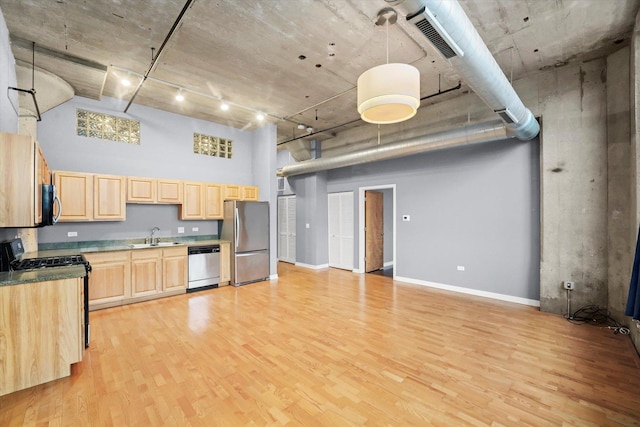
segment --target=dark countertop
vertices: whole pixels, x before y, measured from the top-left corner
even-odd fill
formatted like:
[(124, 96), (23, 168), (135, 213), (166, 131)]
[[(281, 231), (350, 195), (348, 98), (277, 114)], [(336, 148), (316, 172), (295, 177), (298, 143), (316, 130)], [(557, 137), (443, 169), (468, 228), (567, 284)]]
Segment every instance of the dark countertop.
[(72, 278), (81, 277), (86, 276), (86, 271), (84, 266), (80, 265), (74, 265), (74, 266), (50, 268), (43, 268), (35, 270), (0, 272), (0, 286), (6, 286), (37, 282), (49, 281)]

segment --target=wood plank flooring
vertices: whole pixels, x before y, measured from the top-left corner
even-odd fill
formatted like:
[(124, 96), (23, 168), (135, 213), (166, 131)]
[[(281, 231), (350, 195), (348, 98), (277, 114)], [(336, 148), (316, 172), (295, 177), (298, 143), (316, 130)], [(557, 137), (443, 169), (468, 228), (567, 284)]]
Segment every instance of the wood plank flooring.
[(615, 335), (609, 330), (587, 325), (574, 325), (559, 316), (539, 312), (536, 308), (404, 284), (379, 275), (359, 275), (336, 269), (314, 271), (280, 263), (278, 280), (237, 287), (228, 287), (92, 312), (92, 342), (81, 363), (73, 366), (72, 376), (0, 398), (0, 426), (228, 426), (283, 425), (328, 426), (357, 425), (524, 426), (572, 425), (583, 426), (640, 426), (640, 362), (628, 336)]

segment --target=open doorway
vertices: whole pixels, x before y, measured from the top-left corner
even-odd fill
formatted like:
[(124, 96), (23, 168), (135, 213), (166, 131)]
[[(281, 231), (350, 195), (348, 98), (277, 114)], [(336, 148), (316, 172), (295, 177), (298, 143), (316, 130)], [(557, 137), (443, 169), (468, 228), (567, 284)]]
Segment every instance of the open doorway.
[(358, 272), (384, 275), (390, 277), (395, 277), (395, 257), (396, 247), (395, 218), (396, 214), (395, 185), (382, 185), (373, 187), (363, 187), (359, 189), (359, 241)]

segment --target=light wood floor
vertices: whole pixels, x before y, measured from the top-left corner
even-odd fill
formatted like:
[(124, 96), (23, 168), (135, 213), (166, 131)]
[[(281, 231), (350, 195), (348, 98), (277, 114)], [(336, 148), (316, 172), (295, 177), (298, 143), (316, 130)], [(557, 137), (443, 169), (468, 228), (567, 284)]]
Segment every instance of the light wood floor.
[(574, 326), (559, 316), (542, 313), (534, 308), (399, 283), (383, 276), (355, 274), (333, 269), (318, 272), (280, 263), (279, 280), (211, 290), (91, 313), (92, 341), (82, 363), (76, 365), (70, 377), (0, 398), (0, 426), (149, 426), (172, 425), (214, 426), (279, 425), (330, 426), (353, 425), (493, 425), (640, 426), (640, 365), (629, 338), (591, 325)]

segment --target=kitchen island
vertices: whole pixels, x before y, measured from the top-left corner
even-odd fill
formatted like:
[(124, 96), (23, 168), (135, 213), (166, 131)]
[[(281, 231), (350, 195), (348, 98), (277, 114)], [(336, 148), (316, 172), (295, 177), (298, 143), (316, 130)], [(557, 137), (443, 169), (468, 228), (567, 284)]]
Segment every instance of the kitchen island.
[(20, 272), (16, 271), (0, 273), (0, 396), (70, 375), (70, 365), (82, 361), (84, 346), (84, 289), (83, 280), (87, 273), (83, 266), (72, 266), (52, 269), (43, 269)]

